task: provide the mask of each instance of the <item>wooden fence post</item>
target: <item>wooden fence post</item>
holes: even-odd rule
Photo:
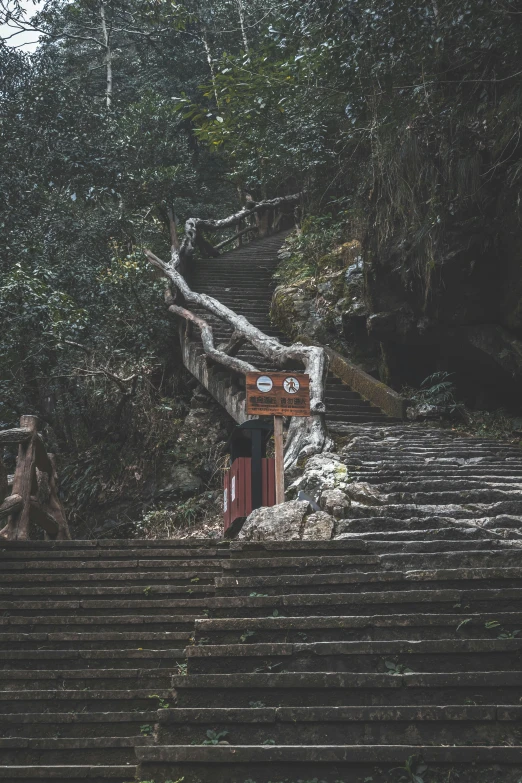
[[[8,525],[8,539],[25,540],[29,539],[30,503],[31,494],[37,494],[36,464],[35,442],[38,426],[38,420],[36,416],[22,415],[20,421],[20,428],[31,430],[31,438],[27,441],[19,444],[18,453],[12,491],[12,495],[19,495],[22,499],[22,507],[20,513],[9,516]]]

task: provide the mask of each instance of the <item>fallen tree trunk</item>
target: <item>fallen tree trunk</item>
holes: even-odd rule
[[[191,219],[186,222],[185,238],[178,250],[177,242],[172,242],[170,262],[165,262],[150,251],[145,251],[147,258],[168,280],[170,290],[175,289],[182,295],[184,303],[200,306],[234,328],[235,342],[241,339],[250,343],[263,356],[282,368],[289,362],[297,361],[303,365],[304,372],[310,376],[311,416],[307,418],[293,417],[290,427],[285,452],[285,468],[294,464],[298,458],[320,452],[331,447],[324,420],[325,406],[323,399],[325,378],[327,370],[327,359],[323,348],[296,343],[286,347],[275,338],[267,335],[253,325],[243,316],[233,311],[211,296],[195,292],[189,286],[180,270],[184,263],[192,254],[196,245],[198,230],[202,228],[216,229],[232,225],[250,212],[277,206],[284,202],[296,201],[298,197],[292,196],[262,202],[223,220],[215,221]],[[204,350],[209,357],[229,368],[243,374],[256,368],[215,347],[211,327],[184,307],[174,304],[169,300],[169,311],[196,324],[201,332]]]

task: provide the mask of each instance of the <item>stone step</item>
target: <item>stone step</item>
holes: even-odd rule
[[[521,721],[522,706],[471,705],[366,707],[349,707],[343,706],[227,708],[181,708],[158,711],[158,745],[199,745],[207,738],[207,731],[217,733],[216,726],[223,732],[227,742],[236,745],[260,745],[277,743],[277,745],[334,745],[346,742],[355,745],[398,745],[415,743],[428,746],[439,745],[520,745],[522,737]]]
[[[148,550],[153,557],[155,550],[166,549],[174,555],[179,551],[184,558],[189,556],[189,551],[194,551],[195,549],[208,551],[209,556],[218,551],[227,551],[228,543],[205,538],[168,539],[98,539],[81,539],[66,541],[23,540],[11,541],[1,538],[0,543],[0,550],[13,551],[69,551],[77,549],[99,550],[104,551],[134,549],[138,548]]]
[[[424,525],[413,529],[408,529],[407,525],[391,525],[392,529],[386,530],[373,530],[371,524],[361,532],[355,532],[341,533],[338,526],[337,540],[353,541],[363,541],[369,545],[373,544],[383,552],[387,546],[389,551],[399,544],[410,547],[416,544],[420,545],[428,539],[438,539],[432,542],[442,547],[443,543],[460,541],[461,545],[481,541],[490,541],[492,535],[497,536],[497,540],[506,544],[512,544],[518,546],[522,540],[521,530],[514,528],[497,527],[494,523],[487,527],[477,526],[478,522],[482,525],[482,520],[468,522],[444,520],[446,527],[427,528],[428,519],[422,519]],[[438,518],[438,525],[442,520]],[[413,525],[417,520],[412,520]]]
[[[51,547],[37,546],[34,550],[15,545],[23,542],[8,542],[0,543],[0,561],[2,565],[9,562],[22,562],[28,565],[34,561],[54,561],[58,565],[59,561],[64,561],[66,569],[74,566],[66,564],[78,561],[90,561],[109,560],[113,563],[117,559],[140,561],[145,560],[153,563],[151,567],[156,567],[156,560],[166,561],[168,568],[193,570],[197,566],[194,562],[199,560],[201,569],[214,571],[219,569],[221,560],[227,556],[227,551],[223,547],[205,550],[201,548],[194,549],[140,548],[131,546],[133,542],[129,542],[129,548],[105,548],[87,547],[88,542],[74,542],[83,546],[67,549],[61,545],[73,542],[44,542],[36,541],[31,543],[43,545],[53,543]]]
[[[58,735],[63,738],[72,738],[80,736],[84,738],[109,737],[136,737],[147,736],[152,733],[153,728],[158,719],[158,711],[154,710],[142,711],[98,712],[85,712],[77,713],[73,712],[19,713],[9,713],[0,715],[0,731],[3,738],[13,737],[34,738],[54,738]]]
[[[107,780],[124,783],[128,783],[135,778],[137,770],[136,766],[132,764],[118,765],[46,765],[37,764],[35,765],[7,765],[0,768],[0,780],[12,781],[17,780],[23,780],[27,783],[44,783],[58,780],[62,781],[87,780],[91,783],[106,783]]]
[[[38,648],[34,650],[22,650],[12,649],[0,651],[0,663],[4,669],[25,669],[30,671],[38,667],[39,670],[53,672],[59,668],[65,670],[96,671],[106,669],[114,670],[143,668],[144,669],[162,669],[174,671],[185,663],[185,650],[158,647],[151,649],[135,647],[123,650],[119,649],[59,649],[51,650]]]
[[[321,556],[285,557],[232,559],[225,564],[223,573],[240,577],[247,573],[253,577],[258,576],[281,574],[297,574],[338,573],[360,571],[399,570],[407,566],[434,568],[479,567],[519,567],[522,562],[522,553],[519,549],[511,551],[507,549],[440,552],[402,552],[393,554]]]
[[[166,611],[172,611],[173,615],[194,616],[202,616],[206,610],[209,598],[177,599],[136,598],[119,600],[59,600],[54,600],[50,597],[47,601],[43,600],[27,600],[22,596],[15,600],[0,600],[0,610],[13,615],[26,616],[36,611],[41,616],[47,614],[69,616],[72,610],[81,610],[87,616],[104,616],[113,615],[117,612],[128,612],[133,615],[149,616],[164,615]]]
[[[0,650],[20,649],[24,650],[41,649],[58,650],[66,648],[86,650],[107,649],[117,649],[122,650],[139,648],[146,649],[153,649],[159,645],[177,645],[179,649],[179,655],[182,655],[182,646],[186,640],[186,633],[170,632],[153,632],[146,630],[139,632],[104,632],[96,633],[68,631],[59,632],[45,633],[28,633],[0,632]]]
[[[225,575],[231,574],[240,575],[245,571],[254,576],[266,574],[289,573],[296,572],[300,574],[320,571],[326,573],[334,568],[336,572],[360,570],[364,571],[378,569],[382,563],[378,555],[347,555],[331,556],[325,555],[321,556],[286,557],[236,558],[232,559],[225,564],[223,571]]]
[[[277,780],[294,780],[313,777],[331,783],[342,778],[350,783],[375,773],[376,765],[388,772],[404,763],[409,756],[420,755],[432,771],[446,779],[450,775],[458,776],[459,783],[481,783],[477,767],[497,770],[503,783],[516,783],[521,768],[522,750],[521,746],[460,746],[462,747],[418,745],[348,745],[270,746],[263,745],[163,746],[136,748],[140,776],[165,780],[167,773],[171,780],[183,779],[200,783],[244,783],[247,779],[262,783]],[[484,777],[482,781],[494,783],[491,778]]]
[[[317,573],[243,577],[225,577],[216,579],[216,596],[250,596],[252,592],[272,595],[329,593],[334,588],[338,593],[345,590],[351,593],[372,590],[381,591],[386,588],[393,590],[413,590],[434,588],[439,589],[451,588],[460,589],[468,589],[470,582],[476,582],[480,590],[487,586],[500,587],[522,588],[522,568],[497,567],[499,568],[469,568],[398,571],[374,571],[368,572],[356,571],[341,573]]]
[[[166,571],[175,573],[180,578],[190,579],[206,573],[212,575],[220,570],[221,565],[219,560],[212,561],[212,569],[207,572],[209,561],[198,559],[178,562],[164,559],[151,560],[147,559],[137,560],[124,559],[111,561],[96,559],[83,561],[61,559],[57,562],[53,560],[43,560],[23,561],[19,560],[2,562],[2,571],[11,573],[24,571],[28,574],[35,572],[65,573],[85,571],[91,574],[99,571],[110,573],[124,573],[129,577],[137,572],[152,575],[157,574],[161,579]]]
[[[135,759],[134,749],[138,747],[146,747],[154,744],[154,738],[140,736],[131,737],[61,738],[0,738],[0,765],[7,765],[23,764],[28,765],[36,764],[45,766],[75,764],[83,765],[94,764],[98,766],[134,763]]]
[[[439,535],[445,528],[448,532],[447,536],[451,537],[459,531],[461,535],[465,528],[478,531],[477,535],[491,536],[490,530],[505,537],[499,530],[511,532],[514,538],[518,538],[522,533],[522,526],[519,521],[519,517],[506,514],[487,516],[480,516],[458,517],[454,516],[455,506],[440,507],[415,507],[415,512],[409,517],[406,513],[402,517],[399,511],[396,516],[373,514],[374,507],[360,507],[356,509],[352,506],[349,512],[361,514],[338,522],[336,526],[336,535],[340,536],[346,533],[380,533],[395,532],[404,533],[427,529],[432,531],[431,536]],[[396,513],[397,506],[385,508],[387,512]],[[430,513],[424,514],[425,509],[429,509]]]
[[[522,638],[522,612],[494,612],[477,614],[431,614],[351,616],[232,618],[195,620],[195,643],[219,645],[250,642],[273,643],[296,643],[329,641],[396,640],[404,639],[419,640],[447,638],[494,638],[502,633],[519,631],[515,638]]]
[[[509,671],[521,664],[522,639],[462,639],[412,640],[404,639],[393,641],[359,641],[296,643],[261,643],[218,645],[196,645],[186,648],[189,675],[238,672],[244,673],[271,672],[279,669],[291,672],[387,672],[391,664],[416,672],[463,672],[480,671],[483,667],[493,671]]]
[[[472,490],[478,490],[484,492],[498,491],[517,492],[522,492],[522,482],[507,482],[500,478],[497,480],[491,479],[486,482],[482,480],[454,478],[449,476],[445,478],[439,479],[433,477],[422,479],[413,478],[408,481],[382,482],[377,484],[374,480],[371,485],[382,494],[391,495],[389,494],[403,493],[410,494],[423,492],[427,493],[436,492],[455,492],[462,491],[463,495]],[[404,497],[404,502],[411,502]]]
[[[212,588],[202,592],[201,587],[213,588],[214,579],[221,571],[203,574],[195,570],[187,575],[180,575],[175,572],[152,572],[138,573],[134,572],[114,573],[96,573],[93,580],[93,572],[87,571],[78,574],[56,568],[52,571],[32,572],[25,574],[21,571],[0,573],[0,585],[24,586],[45,585],[50,586],[56,584],[64,586],[80,586],[81,583],[90,584],[94,581],[104,586],[117,587],[123,585],[144,590],[149,585],[160,585],[169,584],[186,588],[195,592],[212,594]],[[196,592],[195,587],[199,588]]]
[[[21,713],[26,714],[32,712],[40,713],[46,711],[91,712],[128,711],[133,708],[139,711],[150,710],[152,705],[156,709],[161,705],[171,704],[174,700],[174,695],[170,689],[140,689],[136,688],[131,691],[124,688],[111,690],[106,689],[96,690],[42,690],[8,691],[0,690],[0,713]]]
[[[180,634],[179,639],[190,638],[194,627],[194,616],[158,615],[113,615],[105,616],[91,615],[83,616],[76,613],[66,616],[40,616],[32,612],[27,616],[6,616],[0,617],[0,631],[8,630],[21,633],[46,633],[64,629],[64,622],[67,622],[67,632],[88,632],[99,633],[109,630],[113,632],[135,631],[143,627],[146,631],[161,632],[176,632]]]
[[[383,505],[401,504],[409,506],[409,504],[435,506],[457,504],[489,504],[504,501],[512,501],[517,504],[513,508],[514,512],[519,514],[522,510],[522,489],[515,488],[503,489],[492,487],[487,487],[482,489],[454,490],[413,491],[413,488],[408,491],[394,492],[383,495]],[[522,515],[520,519],[522,526]]]
[[[134,585],[124,583],[124,586],[115,586],[105,585],[98,587],[61,585],[42,587],[38,584],[25,587],[0,587],[0,602],[8,597],[15,598],[21,598],[29,596],[47,596],[51,598],[61,598],[65,600],[69,597],[76,597],[81,600],[91,597],[105,598],[116,597],[122,599],[126,598],[130,600],[144,595],[148,598],[173,596],[190,600],[191,596],[201,600],[201,596],[211,596],[214,592],[214,585],[204,585],[194,584],[189,587],[185,585],[174,585],[161,583],[149,585]],[[91,583],[97,580],[91,578]]]
[[[111,690],[117,690],[121,688],[146,690],[156,688],[169,688],[171,668],[164,667],[151,669],[119,668],[106,669],[100,668],[90,669],[29,669],[5,668],[0,671],[0,688],[5,691],[17,691],[46,689],[53,690],[59,689],[79,691],[83,689],[98,690],[104,689]],[[179,661],[183,661],[182,654]]]
[[[251,707],[252,703],[265,706],[389,706],[432,705],[501,704],[519,706],[522,695],[522,671],[514,669],[510,671],[493,671],[387,674],[379,673],[313,672],[205,674],[172,677],[172,684],[177,692],[177,707],[205,708],[216,707]]]
[[[211,617],[261,617],[282,615],[303,616],[310,615],[352,615],[408,613],[418,613],[428,610],[434,613],[442,613],[451,612],[458,608],[468,613],[491,612],[500,607],[504,611],[522,611],[522,588],[485,589],[475,588],[467,590],[447,589],[423,589],[372,591],[355,593],[347,592],[312,594],[298,594],[274,595],[266,597],[220,597],[208,600]]]

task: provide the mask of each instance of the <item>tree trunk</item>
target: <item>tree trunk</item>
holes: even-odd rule
[[[101,25],[105,51],[106,73],[106,107],[110,110],[112,102],[113,90],[112,57],[112,52],[110,42],[110,35],[107,27],[107,23],[105,11],[105,5],[103,1],[100,4],[100,11]]]
[[[246,33],[245,21],[244,6],[243,0],[237,0],[238,9],[241,29],[243,41],[246,53],[249,54],[250,52],[248,39]]]

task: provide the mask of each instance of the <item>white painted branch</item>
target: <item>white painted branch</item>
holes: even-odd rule
[[[325,406],[323,399],[327,363],[326,354],[323,348],[296,343],[290,346],[285,346],[276,339],[265,334],[253,325],[243,316],[236,313],[217,300],[205,294],[192,291],[175,265],[175,261],[168,264],[161,260],[148,249],[144,252],[151,263],[164,274],[181,293],[186,301],[200,306],[232,326],[237,334],[241,335],[263,355],[282,368],[288,361],[300,361],[310,378],[311,408],[312,415],[308,418],[293,418],[290,427],[285,456],[285,465],[290,467],[299,457],[318,453],[331,447],[331,441],[327,434],[324,418]],[[204,339],[204,348],[207,354],[224,365],[244,373],[255,369],[246,363],[225,354],[214,347],[212,331],[208,324],[183,308],[171,304],[168,310],[198,324]]]
[[[218,363],[240,373],[244,374],[248,372],[257,372],[256,368],[250,364],[227,354],[215,347],[212,327],[205,321],[186,309],[176,305],[169,305],[169,311],[197,325],[200,331],[203,347],[207,356]]]

